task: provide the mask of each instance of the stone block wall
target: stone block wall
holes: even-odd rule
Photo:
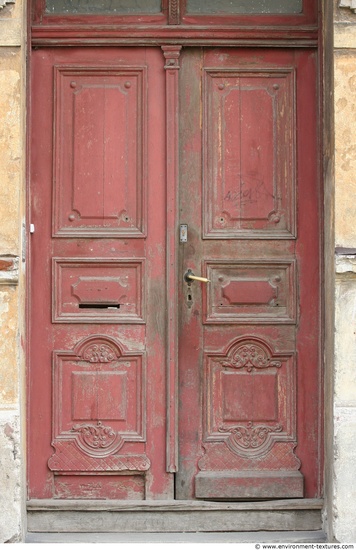
[[[334,456],[328,458],[333,461],[333,517],[328,520],[332,521],[334,537],[339,542],[355,542],[356,538],[356,346],[356,15],[352,0],[336,0],[334,8],[334,22],[335,124],[335,228],[336,254],[335,258],[336,272],[335,333],[334,409]]]
[[[22,250],[22,229],[24,213],[25,112],[25,58],[24,5],[21,0],[0,0],[0,489],[0,543],[21,541],[24,528],[24,443],[21,437],[21,424],[24,370],[23,350],[21,338],[24,334],[23,328],[24,314],[24,296]]]

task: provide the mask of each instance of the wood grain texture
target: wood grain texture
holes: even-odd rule
[[[288,484],[291,496],[319,496],[319,349],[319,228],[318,221],[319,195],[317,181],[317,120],[315,116],[316,70],[314,51],[238,50],[220,48],[200,52],[183,50],[180,89],[186,101],[181,118],[181,172],[180,209],[188,228],[188,242],[181,246],[180,262],[183,271],[188,269],[213,281],[209,286],[195,282],[181,289],[180,370],[180,469],[177,475],[177,495],[184,499],[211,494],[217,499],[219,485],[221,498],[246,498],[248,491],[264,499],[266,495],[287,496]],[[257,472],[250,479],[256,486],[245,491],[242,482],[229,485],[217,482],[210,488],[206,476],[224,475],[232,471],[242,480],[247,471]],[[281,489],[277,471],[290,473],[290,481]],[[199,475],[205,482],[204,488],[196,488]],[[271,486],[273,475],[276,481],[275,492]]]
[[[321,515],[323,501],[319,499],[289,499],[282,500],[251,502],[228,502],[186,501],[121,501],[109,500],[105,501],[81,500],[32,500],[27,503],[29,532],[104,532],[183,532],[227,532],[270,531],[318,531],[322,528]]]

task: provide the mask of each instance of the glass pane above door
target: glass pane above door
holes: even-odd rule
[[[208,15],[213,14],[217,15],[240,14],[295,14],[302,13],[303,7],[303,0],[219,0],[218,2],[215,0],[187,0],[187,14],[197,14]]]
[[[69,15],[82,14],[96,14],[119,15],[142,14],[156,14],[161,12],[161,0],[46,0],[46,14],[65,14]]]

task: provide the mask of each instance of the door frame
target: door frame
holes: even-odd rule
[[[321,289],[322,329],[320,346],[322,351],[321,380],[321,402],[324,402],[324,411],[320,418],[321,430],[324,434],[324,445],[321,450],[325,457],[324,480],[324,501],[312,502],[296,505],[291,503],[285,508],[294,512],[298,509],[319,510],[324,507],[331,519],[333,488],[332,484],[333,454],[333,380],[334,358],[334,240],[334,133],[333,104],[333,59],[333,4],[323,0],[319,0],[321,19],[316,39],[312,40],[314,48],[317,44],[319,51],[319,112],[321,125],[320,132],[320,176],[319,181],[321,193],[320,204],[321,216],[320,220],[321,240],[322,275],[324,284]],[[27,89],[30,90],[31,55],[32,47],[43,47],[60,44],[51,29],[31,31],[31,0],[28,0],[28,42]],[[205,36],[183,36],[178,45],[214,46],[251,44],[240,33],[238,37],[221,33],[217,38],[209,39]],[[64,32],[62,40],[63,44],[70,45],[97,43],[97,36],[95,39]],[[107,36],[103,33],[102,45],[128,45],[132,40],[127,34]],[[30,183],[29,173],[30,161],[29,149],[31,145],[27,136],[27,228],[31,222],[29,209]],[[30,329],[29,300],[31,280],[30,273],[27,277],[26,308],[27,335]],[[296,47],[296,37],[286,38],[281,35],[277,41],[279,46]],[[136,45],[157,45],[157,39],[148,34]],[[39,503],[33,502],[28,505],[29,515],[34,518],[38,509],[42,509]],[[160,45],[169,46],[177,44],[177,37],[167,41],[166,35],[159,40]],[[74,507],[51,504],[46,510],[68,510]],[[168,463],[171,471],[175,471],[176,453],[175,448]],[[170,75],[167,79],[167,86],[174,90],[176,76]],[[167,287],[167,295],[169,295],[175,282],[174,273]],[[31,96],[27,93],[27,122],[31,106]],[[240,511],[252,506],[240,504],[232,507]],[[172,414],[171,427],[173,431],[176,424],[176,412]],[[298,42],[304,46],[311,46],[311,38]],[[252,40],[257,46],[263,45],[259,35]],[[30,235],[28,235],[26,257],[29,262],[29,243]],[[116,511],[121,512],[127,507],[121,505]],[[170,379],[173,381],[176,374],[174,368]],[[219,510],[231,508],[220,504]],[[200,509],[211,510],[208,506],[199,506]],[[177,124],[174,116],[169,124]],[[29,357],[29,346],[27,337],[27,357]],[[177,155],[177,149],[172,150],[170,154]],[[207,527],[211,523],[207,514]],[[174,71],[172,66],[165,67]],[[169,510],[168,501],[165,510]],[[168,389],[173,387],[169,382]],[[178,51],[168,49],[167,52]],[[271,509],[277,509],[273,504]],[[253,510],[259,508],[254,505]],[[175,345],[172,340],[173,350]],[[193,509],[198,511],[198,506]]]

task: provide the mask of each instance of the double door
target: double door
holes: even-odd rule
[[[320,392],[319,350],[320,240],[317,134],[316,52],[302,49],[185,48],[165,46],[157,47],[38,49],[32,58],[30,222],[34,225],[30,245],[29,498],[149,500],[154,499],[212,499],[295,498],[320,496]]]

